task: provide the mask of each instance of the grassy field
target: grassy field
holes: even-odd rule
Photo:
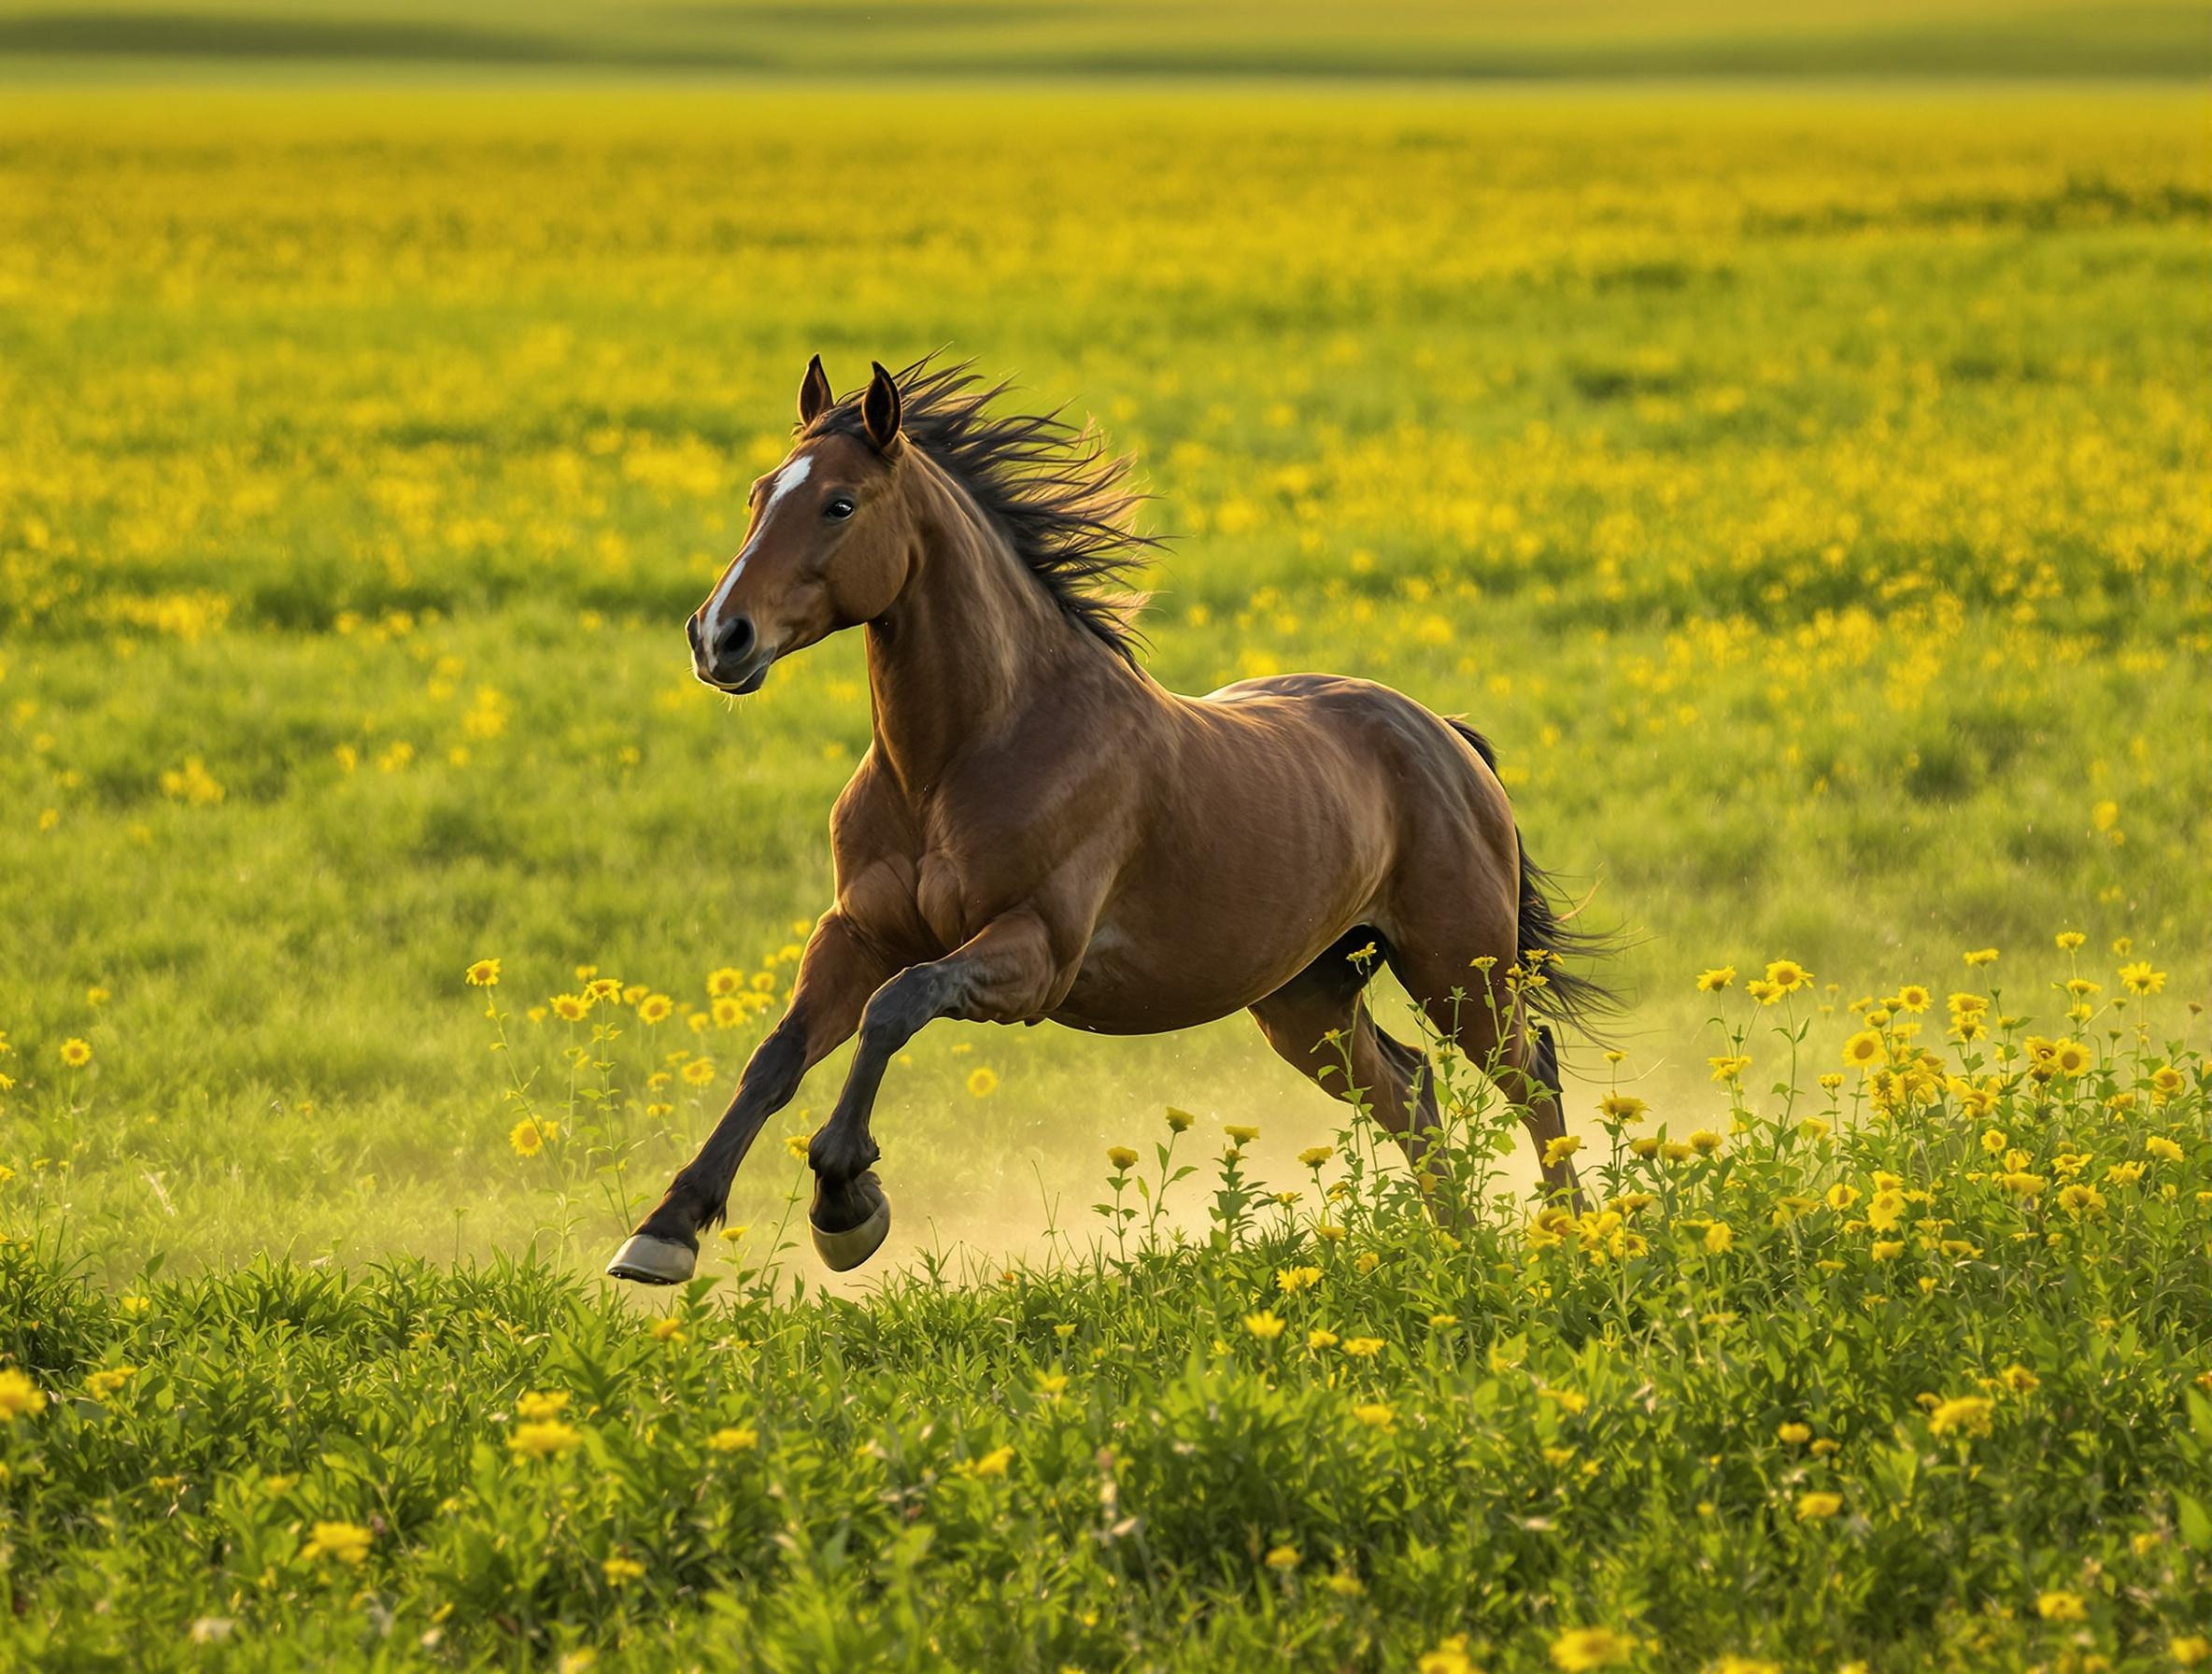
[[[1606,1626],[1655,1667],[1754,1653],[1796,1664],[2165,1666],[2208,1606],[2191,1378],[2206,1369],[2204,787],[2212,781],[2208,169],[2200,94],[2136,88],[946,88],[897,84],[477,91],[13,90],[0,107],[0,1193],[8,1359],[47,1401],[1,1427],[0,1582],[43,1653],[518,1661],[573,1652],[796,1665],[1147,1662],[1195,1632],[1225,1658],[1401,1664],[1462,1631],[1485,1666],[1541,1666],[1567,1628]],[[744,484],[783,452],[799,371],[818,348],[840,384],[944,343],[1099,420],[1141,459],[1172,548],[1155,578],[1150,667],[1182,690],[1296,667],[1382,678],[1495,736],[1531,846],[1631,934],[1620,1060],[1572,1051],[1569,1121],[1602,1152],[1601,1097],[1643,1100],[1642,1136],[1717,1135],[1721,1156],[1609,1179],[1608,1195],[1652,1193],[1632,1227],[1530,1232],[1524,1205],[1486,1207],[1452,1249],[1365,1170],[1340,1213],[1297,1161],[1339,1119],[1240,1019],[1152,1043],[939,1025],[892,1071],[877,1125],[908,1280],[861,1309],[763,1277],[837,1062],[824,1066],[739,1180],[721,1299],[688,1294],[670,1339],[579,1282],[716,1114],[829,892],[826,811],[869,736],[858,644],[826,645],[732,706],[689,682],[680,625],[740,536]],[[1208,1169],[1224,1122],[1258,1127],[1239,1165],[1305,1192],[1249,1225],[1186,1183],[1149,1255],[1087,1257],[1102,1146],[1149,1142],[1169,1104],[1197,1113]],[[1880,1000],[2006,989],[1958,1084],[1815,1085]],[[1701,968],[1809,967],[1784,1013],[1740,1008],[1750,1066],[1719,1082]],[[510,1458],[522,1391],[567,1393],[576,1451]],[[1987,1436],[1929,1429],[1915,1397],[1969,1397],[2018,1363]],[[2037,1079],[2014,1010],[2097,1065]],[[1304,1345],[1317,1327],[1382,1345],[1361,1365]],[[573,1025],[551,1008],[598,977],[622,988]],[[702,1454],[716,1426],[755,1429],[758,1446]],[[1872,1031],[1903,1075],[1920,1044]],[[1269,1302],[1278,1270],[1326,1277]]]

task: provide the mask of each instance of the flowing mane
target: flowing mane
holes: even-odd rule
[[[1088,425],[1077,430],[1054,412],[1042,415],[993,414],[988,406],[1013,386],[1004,381],[985,388],[969,361],[933,367],[931,355],[896,373],[903,433],[958,482],[1005,536],[1011,547],[1070,619],[1134,666],[1141,639],[1131,619],[1143,600],[1128,589],[1160,538],[1133,532],[1130,518],[1146,496],[1126,488],[1133,462],[1126,456],[1109,456],[1102,437]],[[864,435],[861,390],[833,402],[803,433]]]

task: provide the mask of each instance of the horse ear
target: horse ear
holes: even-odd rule
[[[809,426],[833,403],[832,391],[819,355],[811,357],[799,394],[798,410],[801,426]]]
[[[862,418],[869,439],[879,452],[887,452],[899,438],[901,414],[901,400],[896,382],[881,362],[872,362],[872,377],[862,402]]]

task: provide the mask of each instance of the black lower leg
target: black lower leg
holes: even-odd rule
[[[766,1121],[795,1096],[805,1071],[805,1048],[799,1031],[779,1029],[764,1040],[746,1065],[735,1098],[692,1162],[678,1172],[659,1204],[636,1230],[696,1247],[699,1231],[725,1217],[731,1185],[738,1167]]]
[[[830,1117],[810,1142],[808,1159],[817,1182],[811,1220],[819,1230],[836,1233],[862,1224],[881,1205],[882,1192],[871,1170],[881,1155],[870,1131],[870,1119],[889,1061],[928,1022],[946,1013],[946,979],[943,966],[913,967],[882,987],[867,1005],[858,1035],[858,1045],[844,1086]]]

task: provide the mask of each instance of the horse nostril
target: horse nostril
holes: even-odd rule
[[[730,621],[723,629],[716,651],[716,661],[726,666],[743,660],[753,649],[756,638],[754,627],[749,617],[740,616]]]
[[[702,648],[701,630],[698,616],[695,614],[687,619],[687,632],[688,642],[695,656]]]

